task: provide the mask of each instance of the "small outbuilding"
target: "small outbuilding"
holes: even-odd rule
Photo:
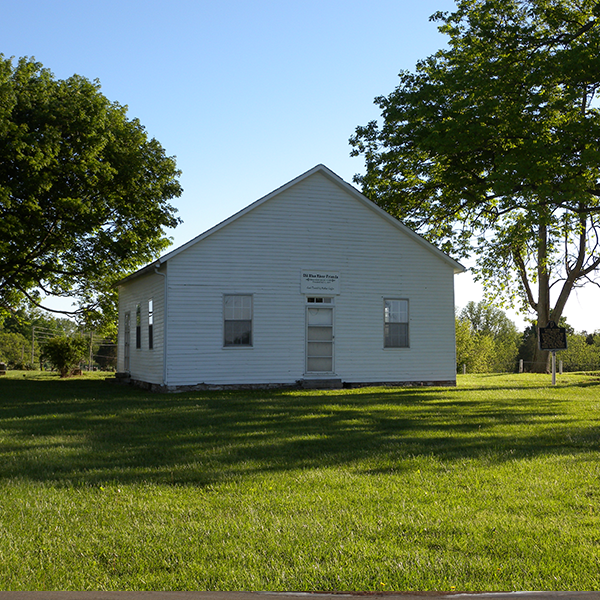
[[[454,297],[454,275],[465,268],[381,209],[323,165],[317,166],[216,226],[119,282],[119,308],[118,369],[134,382],[163,391],[228,386],[281,386],[334,387],[374,384],[399,385],[456,385]]]

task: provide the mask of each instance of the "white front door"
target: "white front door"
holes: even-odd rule
[[[306,360],[306,369],[307,373],[332,373],[334,369],[334,343],[333,320],[333,307],[315,306],[308,305],[307,310]]]

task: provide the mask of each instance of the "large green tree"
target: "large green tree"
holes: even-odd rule
[[[537,314],[538,325],[545,326],[549,320],[559,321],[572,290],[594,278],[600,265],[599,215],[600,211],[600,114],[593,101],[600,82],[600,6],[596,0],[457,0],[457,11],[433,15],[448,38],[448,46],[417,64],[415,72],[401,72],[399,86],[388,96],[376,99],[382,110],[382,124],[375,121],[357,129],[352,141],[354,155],[364,155],[367,173],[356,178],[367,196],[458,258],[475,257],[474,273],[493,297],[513,302],[518,297]]]
[[[469,372],[512,372],[516,369],[518,351],[522,336],[518,331],[516,326],[506,315],[503,311],[482,301],[477,303],[471,301],[465,306],[456,319],[457,345],[457,364],[460,371],[461,365],[466,364]]]
[[[17,368],[22,369],[31,362],[31,340],[29,340],[19,333],[11,333],[0,331],[0,361],[6,364],[11,368]],[[34,351],[39,351],[37,343],[34,347]]]
[[[22,58],[15,62],[0,55],[0,310],[13,309],[25,300],[39,306],[48,295],[74,298],[74,312],[90,317],[114,308],[113,282],[156,256],[171,243],[163,232],[177,224],[176,211],[168,202],[181,194],[175,159],[167,156],[158,141],[150,139],[138,119],[128,119],[126,107],[110,101],[100,91],[100,84],[77,75],[60,81],[33,59]]]

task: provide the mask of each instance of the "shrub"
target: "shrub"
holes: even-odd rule
[[[43,352],[44,358],[50,362],[60,373],[61,377],[67,377],[75,368],[85,356],[88,350],[88,342],[85,338],[79,337],[70,337],[62,336],[50,339],[44,345]]]

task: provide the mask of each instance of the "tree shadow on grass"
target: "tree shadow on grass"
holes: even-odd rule
[[[328,392],[288,392],[234,391],[157,395],[96,381],[11,381],[0,381],[0,480],[21,479],[63,485],[97,485],[108,482],[206,485],[263,472],[346,466],[369,472],[400,471],[407,460],[421,456],[434,457],[444,462],[484,457],[488,460],[504,461],[522,457],[595,451],[600,450],[599,425],[574,415],[551,393],[543,400],[530,393],[531,388],[508,395],[498,392],[483,400],[473,397],[470,390],[429,388],[371,389]]]

